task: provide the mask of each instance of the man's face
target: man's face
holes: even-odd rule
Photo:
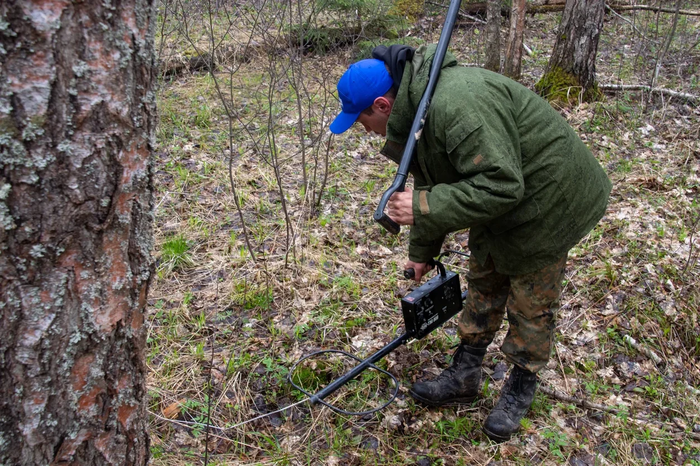
[[[393,98],[387,98],[383,96],[376,98],[371,108],[373,113],[361,113],[357,119],[356,122],[360,123],[368,133],[376,133],[384,137],[386,136],[387,124],[393,105]]]
[[[385,137],[386,135],[386,130],[387,126],[388,116],[375,111],[371,114],[361,113],[357,120],[357,122],[361,124],[368,133],[372,133],[373,132]]]

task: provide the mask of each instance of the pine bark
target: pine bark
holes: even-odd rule
[[[155,121],[154,0],[122,0],[118,2],[76,2],[68,0],[4,0],[0,7],[0,236],[0,464],[25,465],[147,464],[149,453],[147,430],[144,308],[153,265],[151,257],[153,209],[152,161]]]
[[[579,87],[573,94],[588,95],[594,89],[596,78],[596,72],[595,63],[599,38],[602,30],[605,7],[605,0],[567,0],[552,54],[543,78],[543,91],[558,91],[556,82],[549,83],[544,79],[553,75],[567,75],[574,79],[564,85]],[[556,81],[561,79],[550,79],[550,81]]]
[[[486,69],[500,73],[501,60],[500,62],[500,37],[501,11],[501,0],[488,0],[487,5],[486,47],[486,60],[484,66]]]
[[[511,9],[509,33],[503,68],[503,74],[515,80],[520,79],[521,75],[522,61],[523,39],[525,23],[526,8],[527,10],[526,0],[513,0]]]

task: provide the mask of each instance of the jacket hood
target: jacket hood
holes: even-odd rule
[[[388,47],[383,45],[381,45],[374,48],[372,52],[372,57],[383,61],[388,69],[393,81],[393,85],[397,90],[400,86],[406,64],[408,62],[412,59],[416,49],[403,45],[392,45]]]
[[[411,61],[406,63],[401,82],[387,125],[387,140],[401,144],[405,144],[419,104],[425,90],[436,49],[436,44],[420,46],[415,52]],[[457,59],[448,51],[443,60],[441,70],[450,67],[457,66]]]

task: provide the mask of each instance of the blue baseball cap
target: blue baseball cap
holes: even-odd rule
[[[357,119],[362,111],[370,107],[376,98],[382,96],[391,88],[393,81],[382,60],[366,59],[355,63],[349,67],[340,79],[337,86],[338,93],[342,104],[342,111],[330,125],[331,132],[335,134],[341,134],[350,128]]]

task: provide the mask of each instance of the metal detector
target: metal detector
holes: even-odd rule
[[[461,3],[461,0],[451,0],[437,47],[429,73],[428,83],[417,109],[395,178],[392,184],[381,197],[376,211],[373,216],[374,220],[392,234],[399,234],[400,226],[383,212],[391,196],[396,192],[404,191],[409,169],[419,140],[421,136],[430,102],[439,76],[441,66],[449,44]]]

